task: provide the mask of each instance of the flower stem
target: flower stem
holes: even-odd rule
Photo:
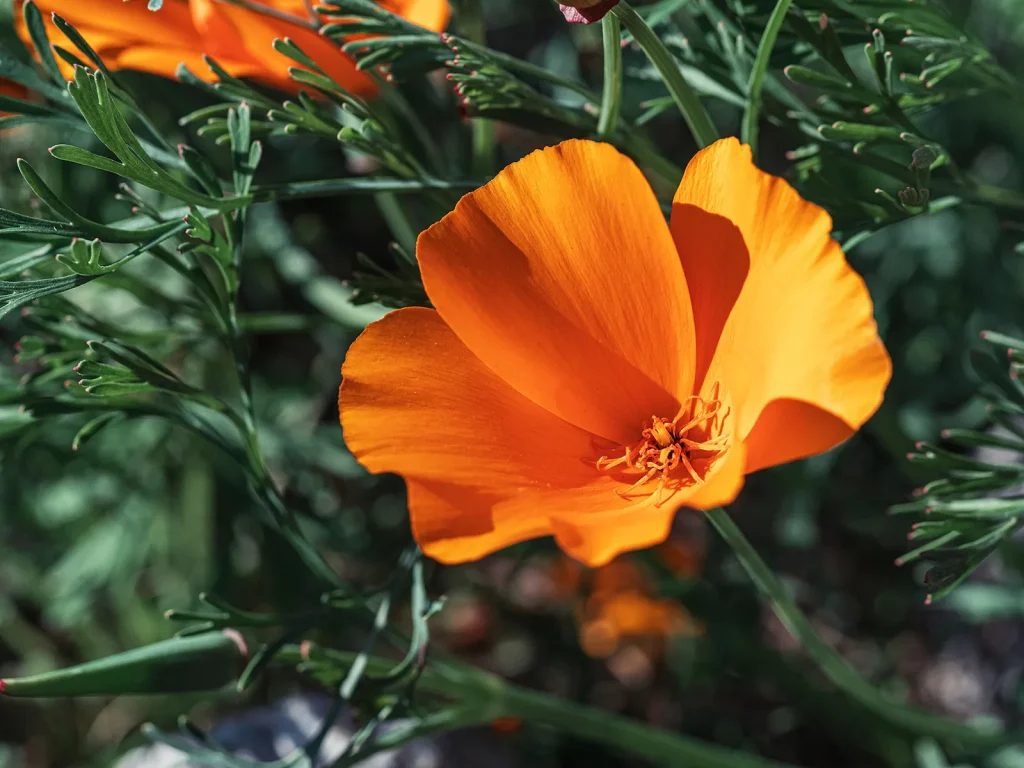
[[[602,710],[571,702],[556,696],[516,686],[497,676],[458,661],[437,657],[423,670],[416,687],[419,692],[455,702],[461,715],[440,731],[485,724],[499,718],[512,718],[553,728],[561,733],[608,746],[623,754],[639,757],[659,766],[684,766],[688,768],[794,768],[787,765],[661,729]],[[340,650],[286,646],[278,657],[278,662],[324,664],[337,667],[341,676],[354,664],[360,654]],[[394,665],[393,661],[371,656],[365,660],[367,674],[378,677],[387,675]]]
[[[380,177],[356,177],[284,183],[273,185],[254,185],[251,191],[255,201],[260,202],[326,197],[338,195],[358,195],[383,193],[400,194],[412,194],[439,191],[460,194],[470,191],[480,186],[484,182],[471,180],[461,180],[453,181],[426,177],[419,179],[403,179]]]
[[[602,21],[604,68],[603,95],[597,130],[597,138],[606,142],[613,134],[617,126],[620,109],[623,79],[621,36],[621,28],[619,18],[609,13]]]
[[[750,146],[756,160],[757,154],[758,131],[762,89],[767,75],[770,57],[778,35],[790,6],[792,0],[778,0],[760,41],[754,64],[748,81],[746,106],[741,129],[741,140]]]
[[[932,737],[944,742],[957,742],[964,745],[991,748],[1001,744],[1016,742],[1017,738],[932,715],[903,703],[891,700],[857,673],[841,655],[820,636],[795,603],[782,584],[733,521],[726,510],[719,508],[706,511],[706,516],[732,550],[750,578],[782,623],[826,676],[844,692],[867,709],[890,723],[913,733]]]
[[[625,0],[621,0],[611,11],[632,35],[658,71],[700,147],[707,147],[718,139],[719,135],[710,117],[697,95],[687,82],[671,53],[657,35],[644,20]]]
[[[558,731],[611,747],[624,754],[630,754],[660,766],[677,766],[689,768],[786,768],[784,764],[656,728],[641,722],[618,716],[606,711],[581,705],[550,695],[506,684],[502,693],[503,715],[553,727]]]
[[[471,170],[473,175],[487,177],[493,173],[497,158],[494,121],[487,118],[477,117],[472,119],[471,127],[472,133],[472,163]],[[458,26],[469,40],[480,46],[485,46],[485,29],[481,0],[463,0],[456,5]]]

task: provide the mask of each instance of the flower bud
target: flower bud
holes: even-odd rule
[[[574,23],[581,23],[588,24],[602,19],[613,7],[617,5],[619,0],[572,0],[572,2],[560,3],[560,8],[567,21]]]

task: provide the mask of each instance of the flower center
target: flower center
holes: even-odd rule
[[[643,425],[640,440],[623,448],[623,455],[616,457],[603,456],[596,461],[597,469],[604,471],[617,470],[629,478],[640,475],[628,488],[618,491],[621,496],[628,497],[648,492],[655,497],[655,506],[661,506],[679,490],[685,487],[704,484],[708,472],[713,464],[727,451],[729,436],[720,430],[727,412],[718,396],[718,387],[716,383],[708,400],[695,396],[686,398],[674,418],[670,420],[655,415]],[[656,479],[657,483],[651,490],[640,490]]]

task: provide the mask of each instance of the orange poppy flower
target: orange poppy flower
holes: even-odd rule
[[[587,24],[602,19],[614,6],[618,5],[619,0],[573,0],[572,2],[560,3],[560,8],[567,21]]]
[[[673,200],[671,225],[667,225],[654,194],[636,165],[611,146],[578,139],[532,153],[462,199],[455,210],[420,236],[417,251],[426,292],[436,309],[401,309],[368,326],[347,353],[339,397],[342,427],[353,455],[372,472],[400,472],[407,481],[413,532],[424,552],[445,563],[466,562],[524,540],[552,534],[565,552],[590,565],[603,565],[619,553],[664,541],[677,508],[707,509],[732,502],[747,473],[828,450],[849,437],[880,405],[892,366],[877,333],[867,289],[830,236],[831,219],[824,210],[802,199],[790,185],[755,168],[749,148],[727,138],[695,155]]]
[[[146,0],[35,0],[46,16],[55,11],[75,26],[111,69],[139,70],[172,78],[181,62],[201,78],[215,79],[201,58],[207,53],[232,75],[253,80],[284,91],[295,92],[299,88],[287,73],[296,63],[272,49],[273,39],[289,37],[343,88],[358,94],[372,94],[376,88],[368,74],[356,70],[351,58],[341,52],[337,43],[318,34],[309,24],[309,13],[305,0],[249,0],[252,5],[266,7],[268,14],[219,0],[165,0],[161,11],[148,11]],[[449,18],[448,0],[383,0],[380,5],[412,22],[434,31],[442,31]],[[27,30],[18,13],[18,32],[27,45]],[[61,39],[60,33],[50,26],[52,41]]]

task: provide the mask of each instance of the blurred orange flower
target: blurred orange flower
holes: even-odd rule
[[[645,643],[648,656],[657,657],[664,642],[674,637],[699,635],[702,630],[682,605],[672,600],[655,598],[647,578],[638,566],[630,560],[619,558],[592,572],[589,589],[583,585],[579,565],[568,559],[560,566],[560,570],[575,569],[578,583],[575,589],[578,606],[576,613],[581,648],[593,658],[608,658],[626,643]],[[692,578],[699,572],[701,553],[691,544],[671,539],[657,549],[658,558],[678,575]],[[687,551],[686,564],[683,570],[676,570],[681,551]]]
[[[310,24],[309,5],[303,0],[248,0],[250,6],[266,9],[266,13],[222,0],[165,0],[161,11],[149,11],[145,0],[35,0],[47,17],[53,11],[75,26],[111,69],[130,69],[172,77],[181,62],[202,78],[215,79],[201,59],[207,53],[232,75],[250,79],[284,91],[296,92],[297,84],[289,78],[288,69],[296,63],[272,49],[273,39],[289,37],[341,86],[356,94],[371,94],[376,89],[368,75],[357,71],[351,59],[339,50],[338,44],[318,34]],[[429,30],[442,31],[449,18],[448,0],[382,0],[379,5]],[[27,30],[18,13],[18,32],[28,44]],[[52,40],[60,39],[53,27],[49,26]]]
[[[670,227],[640,169],[609,145],[577,140],[535,152],[461,200],[454,211],[419,237],[417,252],[427,293],[436,309],[403,308],[368,326],[347,354],[338,400],[349,449],[372,472],[398,472],[406,477],[414,536],[427,554],[446,563],[467,562],[526,539],[553,534],[563,551],[592,566],[603,565],[620,553],[664,541],[675,512],[681,506],[706,509],[733,501],[747,473],[824,451],[847,439],[878,408],[891,373],[891,362],[878,336],[867,289],[830,236],[831,218],[782,181],[755,168],[748,147],[726,138],[694,156],[675,196]]]

